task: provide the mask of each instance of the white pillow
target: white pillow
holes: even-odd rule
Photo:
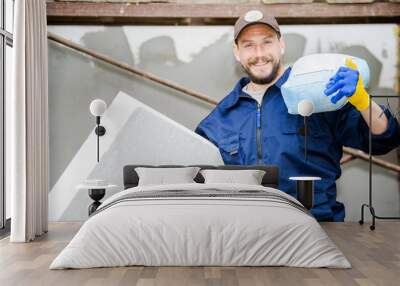
[[[138,186],[153,185],[174,184],[195,183],[194,179],[200,169],[199,167],[190,167],[160,168],[156,168],[138,167],[134,169],[138,173],[139,179]]]
[[[205,169],[200,171],[205,180],[205,184],[210,183],[229,183],[244,184],[257,185],[261,185],[264,176],[266,172],[262,170],[249,169],[247,170],[227,170],[209,169]]]

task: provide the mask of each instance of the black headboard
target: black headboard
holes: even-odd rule
[[[278,188],[279,184],[279,168],[274,165],[267,165],[269,166],[261,165],[249,165],[245,166],[237,165],[223,165],[219,166],[207,165],[189,165],[199,167],[202,169],[211,169],[232,170],[255,169],[263,170],[267,171],[262,180],[262,185],[268,187]],[[126,165],[123,170],[124,189],[135,187],[138,185],[139,177],[134,169],[137,167],[159,167],[157,168],[163,167],[167,168],[176,167],[187,167],[182,165],[161,165],[157,166],[153,165]],[[193,179],[198,183],[204,183],[204,179],[200,173]]]

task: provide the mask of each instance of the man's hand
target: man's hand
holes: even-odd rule
[[[364,110],[369,107],[369,96],[365,89],[363,85],[362,77],[357,69],[357,65],[353,62],[351,58],[346,58],[346,67],[341,67],[335,75],[331,78],[324,91],[325,95],[329,96],[338,91],[336,95],[331,98],[331,102],[335,104],[338,101],[344,96],[348,97],[351,104],[356,107],[358,111]]]

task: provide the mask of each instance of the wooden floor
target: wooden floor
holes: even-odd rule
[[[48,234],[32,243],[24,244],[10,244],[8,237],[0,241],[0,286],[35,285],[71,286],[80,285],[138,285],[142,286],[159,285],[173,286],[184,285],[253,285],[257,286],[266,285],[382,285],[386,286],[395,285],[400,285],[400,222],[386,222],[379,221],[375,231],[370,231],[367,225],[361,226],[355,223],[322,223],[323,227],[344,253],[352,264],[353,268],[348,270],[332,269],[312,269],[281,267],[131,267],[76,270],[48,270],[49,265],[54,258],[59,253],[80,227],[80,223],[52,223]]]

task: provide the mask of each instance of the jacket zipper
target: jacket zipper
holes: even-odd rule
[[[262,153],[261,134],[261,106],[257,101],[257,123],[256,134],[257,148],[258,164],[262,165],[263,163],[262,157]]]
[[[262,105],[264,98],[264,96],[261,101],[261,106],[260,104],[256,99],[251,97],[257,104],[256,123],[256,134],[257,154],[257,160],[259,165],[263,165],[262,152],[261,136],[262,126],[261,121],[262,123],[261,117]],[[248,98],[247,95],[246,98]]]

